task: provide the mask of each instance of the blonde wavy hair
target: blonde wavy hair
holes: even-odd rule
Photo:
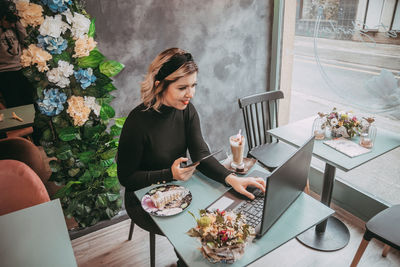
[[[187,52],[181,49],[177,48],[170,48],[160,53],[149,65],[148,71],[144,79],[141,83],[141,99],[143,103],[148,109],[152,108],[158,112],[162,104],[163,95],[166,90],[170,84],[176,81],[180,78],[193,73],[198,72],[198,68],[196,64],[193,60],[187,61],[181,65],[178,69],[167,76],[163,79],[156,85],[156,77],[162,67],[166,63],[170,61],[173,56],[187,54]]]

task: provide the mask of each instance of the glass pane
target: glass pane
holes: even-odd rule
[[[397,2],[395,14],[392,26],[392,30],[395,30],[400,32],[400,6],[399,2]]]
[[[378,128],[384,128],[400,134],[400,33],[390,29],[391,25],[383,25],[380,17],[382,13],[394,15],[396,6],[392,5],[392,10],[384,10],[389,5],[383,5],[383,1],[368,1],[371,5],[366,9],[366,1],[350,0],[299,0],[297,3],[291,95],[290,121],[295,121],[312,116],[316,116],[318,112],[330,112],[334,107],[344,111],[350,111],[358,117],[374,117]],[[361,190],[366,191],[390,203],[400,203],[400,148],[388,153],[349,172],[337,171],[337,175]],[[363,24],[366,20],[368,26],[374,24],[379,25],[379,32],[371,30]],[[323,163],[316,160],[312,162],[323,169]],[[394,25],[396,18],[389,18]]]
[[[384,0],[374,0],[372,1],[368,1],[368,6],[367,13],[365,21],[365,25],[367,29],[378,29],[378,25],[380,24],[382,11],[384,3]]]

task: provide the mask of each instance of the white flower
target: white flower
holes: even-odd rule
[[[70,84],[70,81],[68,77],[72,75],[73,73],[73,65],[68,63],[68,62],[62,60],[58,60],[58,67],[51,70],[46,73],[48,80],[53,83],[62,88],[64,88]]]
[[[95,102],[96,98],[91,96],[85,96],[84,98],[84,102],[86,106],[93,110],[94,114],[99,117],[100,113],[101,106]]]
[[[60,14],[58,14],[53,17],[51,16],[46,16],[44,21],[41,26],[40,25],[39,31],[42,36],[46,36],[47,35],[56,38],[60,37],[61,34],[65,33],[68,28],[69,30],[69,25],[61,20],[63,19],[62,18]]]
[[[74,39],[78,39],[83,37],[84,35],[88,33],[89,29],[91,23],[90,20],[83,15],[75,12],[73,16],[71,12],[68,8],[68,10],[62,13],[66,18],[67,22],[71,25],[71,33]]]
[[[330,122],[331,126],[336,126],[338,124],[338,120],[335,118],[333,118],[333,120],[332,118]]]
[[[60,69],[65,77],[68,77],[72,75],[74,71],[73,70],[74,66],[66,61],[60,60],[58,62],[58,69]]]

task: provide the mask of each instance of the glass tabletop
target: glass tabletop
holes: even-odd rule
[[[244,257],[229,266],[244,266],[249,264],[275,249],[331,215],[334,211],[307,195],[303,193],[299,197],[261,239],[257,239],[247,246]],[[196,224],[193,217],[187,212],[168,217],[158,217],[152,216],[152,218],[185,261],[190,266],[228,266],[225,264],[212,264],[206,260],[198,249],[201,245],[199,241],[187,235],[186,232]],[[192,194],[192,201],[187,210],[197,215],[200,209],[203,209],[213,202],[225,192],[231,188],[208,178],[199,172],[196,172],[191,179],[185,182],[174,181],[171,183],[181,185],[190,190]],[[155,185],[135,191],[136,196],[140,199]],[[257,163],[249,173],[253,170],[264,170]]]
[[[400,146],[400,134],[395,133],[382,129],[378,129],[375,141],[375,144],[371,150],[371,152],[358,156],[352,158],[334,149],[323,143],[325,140],[315,140],[313,154],[316,157],[328,163],[337,168],[347,172],[367,162]],[[296,147],[300,147],[311,135],[313,122],[316,117],[312,117],[272,129],[268,131],[271,135],[279,139]],[[358,137],[353,137],[354,142],[358,143]]]

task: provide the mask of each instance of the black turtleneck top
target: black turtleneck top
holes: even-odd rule
[[[199,118],[195,108],[190,102],[185,110],[178,110],[174,108],[166,106],[162,106],[159,113],[152,109],[146,110],[145,106],[141,104],[131,111],[126,120],[122,130],[119,142],[117,162],[118,170],[118,177],[121,184],[125,187],[127,191],[133,191],[161,182],[168,182],[173,180],[171,169],[173,162],[180,157],[185,157],[188,149],[193,162],[211,153],[203,138],[201,131]],[[213,156],[201,162],[197,169],[210,178],[223,183],[226,176],[232,173],[222,166]]]

